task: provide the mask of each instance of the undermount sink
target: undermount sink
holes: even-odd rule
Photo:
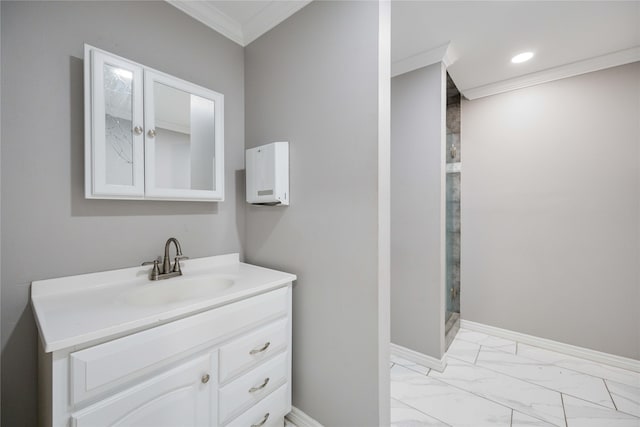
[[[144,306],[165,305],[192,299],[196,299],[212,297],[218,292],[225,290],[231,287],[235,282],[233,279],[220,277],[199,277],[195,278],[181,278],[169,279],[159,282],[149,282],[135,289],[130,290],[121,295],[121,300],[126,303],[133,305]]]

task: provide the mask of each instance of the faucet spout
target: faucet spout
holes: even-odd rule
[[[165,244],[165,248],[164,253],[162,271],[164,274],[172,272],[171,261],[170,263],[169,252],[171,243],[174,243],[176,250],[176,266],[174,266],[173,271],[179,271],[179,258],[182,257],[182,253],[181,246],[179,242],[176,238],[172,237],[167,240]]]
[[[174,277],[181,276],[182,274],[180,263],[180,259],[188,259],[188,256],[183,256],[181,246],[179,242],[175,237],[170,237],[165,244],[164,256],[162,261],[162,265],[159,265],[159,260],[149,261],[142,264],[143,265],[149,265],[153,264],[153,269],[151,270],[149,278],[153,281]],[[173,266],[172,267],[169,255],[170,247],[173,242],[176,248],[176,254]]]

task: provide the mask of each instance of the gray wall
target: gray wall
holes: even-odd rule
[[[298,274],[293,293],[294,320],[293,339],[293,404],[323,424],[329,426],[372,426],[380,424],[378,408],[387,402],[379,402],[379,378],[375,374],[381,361],[378,356],[378,82],[378,2],[313,2],[280,25],[249,45],[245,50],[247,147],[283,140],[290,141],[290,174],[291,206],[285,208],[251,207],[246,212],[246,258],[250,262]]]
[[[640,181],[639,169],[640,121],[640,62],[462,103],[462,133],[465,143],[462,195],[462,318],[469,320],[623,356],[639,359],[640,299]]]
[[[185,254],[194,257],[240,251],[244,230],[243,215],[242,186],[241,172],[243,168],[244,106],[243,48],[163,2],[51,2],[39,3],[2,1],[2,194],[2,415],[2,424],[8,426],[33,426],[36,422],[36,328],[28,302],[30,281],[135,265],[160,254],[165,240],[172,234],[181,240]],[[83,46],[85,42],[225,94],[225,123],[226,201],[222,203],[115,201],[85,200],[83,194]]]
[[[444,163],[443,138],[444,134],[443,113],[446,93],[443,93],[444,72],[441,62],[392,78],[391,92],[391,308],[391,342],[407,348],[440,359],[444,351],[443,339],[444,333],[444,276]]]
[[[1,50],[2,42],[2,30],[1,32],[2,24],[1,26],[2,18],[1,20],[2,12],[1,14],[2,9],[0,6],[0,82],[2,81],[2,74],[1,69],[2,59],[2,48]],[[1,128],[2,118],[2,114],[1,101],[0,104],[0,189],[1,187],[1,139],[2,133]],[[1,288],[1,246],[0,244],[0,290]],[[1,368],[2,364],[1,362],[2,358],[0,353],[0,385],[1,383],[1,374],[2,370]],[[0,322],[2,318],[1,301],[1,291],[0,294]],[[0,199],[0,225],[1,223],[1,197]],[[0,100],[2,99],[1,90],[2,85],[0,84]],[[0,406],[0,425],[1,423],[1,404]],[[1,386],[0,388],[0,403],[1,401]]]

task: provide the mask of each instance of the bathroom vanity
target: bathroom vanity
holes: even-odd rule
[[[32,282],[32,303],[40,334],[39,380],[40,424],[44,426],[216,426],[235,426],[252,427],[282,425],[284,417],[291,409],[291,286],[297,276],[239,262],[238,254],[181,261],[183,276],[157,281],[149,281],[150,267],[140,267]]]

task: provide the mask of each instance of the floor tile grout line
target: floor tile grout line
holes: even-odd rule
[[[446,426],[453,427],[452,425],[447,423],[442,420],[419,409],[402,400],[398,399],[396,399],[392,397],[391,400],[395,400],[411,408],[440,422],[446,425]]]
[[[619,412],[618,413],[629,416],[632,418],[640,420],[640,416],[629,413],[624,411],[618,410],[616,412]],[[573,398],[590,404],[594,404],[594,403],[587,400],[564,393],[566,395]],[[605,408],[611,410],[613,409],[609,408],[603,407]],[[595,406],[600,406],[602,407],[601,405],[597,405]]]
[[[479,349],[475,360],[472,364],[476,366],[490,370],[493,372],[507,376],[556,392],[563,393],[561,391],[518,377],[498,371],[489,367],[477,364],[480,353],[482,349],[483,345],[479,344]],[[604,381],[604,378],[573,369],[557,365],[554,363],[546,362],[524,356],[518,356],[538,363],[553,366],[557,368],[562,369]],[[609,409],[617,409],[617,405],[613,401],[614,408],[609,407],[596,402],[593,402],[569,393],[564,393],[570,396],[575,397],[580,399]],[[462,359],[457,358],[454,356],[453,358],[465,363],[470,363]],[[605,386],[609,395],[612,398],[605,381]],[[513,353],[506,352],[498,349],[502,353],[511,354]],[[496,349],[495,347],[487,346],[483,346],[492,349]],[[610,381],[617,382],[617,381],[609,379]],[[492,335],[484,334],[490,336]]]
[[[564,417],[566,427],[568,427],[568,423],[566,411],[564,401],[563,393],[560,393],[561,400],[562,404],[562,406]]]
[[[427,369],[427,373],[423,373],[422,371],[419,371],[410,367],[400,363],[394,362],[394,366],[396,365],[401,366],[414,372],[425,375],[428,375],[428,372],[432,369],[425,366],[416,363],[410,362],[412,363],[423,368]],[[392,368],[393,366],[389,367]]]
[[[618,411],[618,409],[615,401],[608,387],[608,385],[605,379],[603,378],[602,380],[609,395],[616,411]]]
[[[564,394],[571,397],[593,404],[600,407],[604,409],[615,410],[614,408],[608,407],[598,403],[567,393],[534,383],[527,380],[503,373],[481,365],[474,365],[464,360],[456,359],[457,360],[464,363],[468,365],[486,369],[498,374],[506,376],[544,389],[550,391],[560,394]],[[499,404],[500,403],[481,395],[475,393],[465,389],[461,387],[455,386],[447,382],[435,377],[430,377],[445,383],[478,396]],[[630,415],[637,418],[640,418],[635,415],[624,412],[617,410],[626,415]],[[534,416],[534,418],[541,419],[539,418]],[[506,405],[500,404],[504,406]]]
[[[449,353],[448,357],[456,360],[468,363],[474,363],[467,360],[463,359],[460,357],[454,355],[450,355]],[[478,355],[474,356],[477,357],[477,356]]]
[[[569,396],[577,398],[597,405],[609,409],[614,409],[609,407],[608,407],[596,402],[592,402],[581,397],[575,396],[575,395],[551,388],[547,386],[532,382],[532,381],[501,372],[486,366],[474,364],[474,366],[486,369],[498,374],[499,374],[533,385],[543,388],[547,390],[559,393],[563,393]],[[469,363],[462,360],[456,359],[464,363]],[[597,379],[601,379],[602,378],[590,376]]]
[[[524,344],[530,347],[540,350],[558,354],[570,358],[601,366],[605,368],[610,368],[623,371],[632,375],[639,374],[638,372],[633,371],[608,364],[591,360],[554,350],[550,350],[545,348],[529,344]],[[564,369],[600,379],[604,377],[572,368],[563,366],[553,362],[544,361],[529,355],[520,355],[516,354],[516,355],[535,361],[552,365]],[[504,353],[511,353],[503,351],[496,347],[492,347],[493,349],[498,350]],[[611,381],[618,382],[618,380],[610,378],[606,378]]]
[[[510,427],[513,427],[513,419],[514,409],[511,409]]]
[[[604,378],[589,374],[569,368],[562,367],[553,363],[541,361],[523,356],[518,356],[523,358],[539,364],[556,367],[556,368],[565,370],[600,380],[604,380]],[[477,365],[478,357],[473,363],[473,365],[490,370],[494,372],[514,378],[532,384],[557,392],[561,392],[561,391],[533,382],[529,380],[518,377],[498,371],[487,366],[481,365]],[[594,402],[581,398],[586,401],[599,405],[599,406],[608,407],[596,402]],[[573,397],[579,397],[569,393],[564,393]],[[457,360],[467,363],[466,361],[453,357]],[[481,345],[479,350],[478,355],[479,356],[482,345]],[[500,351],[503,353],[511,354],[513,353],[504,352]],[[615,380],[609,380],[615,382]],[[606,381],[605,384],[606,387]]]
[[[524,344],[533,348],[554,353],[571,358],[602,366],[606,368],[611,368],[627,372],[632,375],[640,373],[638,372],[612,365],[583,358],[569,354],[554,350],[550,350],[545,348],[530,344]],[[529,359],[544,363],[551,364],[560,368],[569,370],[600,379],[603,377],[575,369],[562,366],[555,363],[543,361],[527,355],[521,356]],[[458,338],[467,343],[482,345],[491,349],[499,351],[503,353],[512,354],[513,353],[500,349],[503,347],[497,347],[466,340],[463,338]],[[493,338],[495,338],[512,341],[504,338],[484,333],[483,334]],[[513,341],[516,345],[516,354],[517,356],[519,342]],[[608,378],[610,381],[619,382],[616,379]],[[457,335],[455,339],[458,339]]]
[[[473,365],[476,365],[477,362],[481,351],[482,351],[482,345],[479,345],[479,347],[473,363]]]
[[[596,379],[606,379],[599,376],[574,369],[558,365],[553,363],[542,361],[525,356],[518,356],[529,360],[550,366],[580,374],[586,376]],[[619,383],[619,381],[608,379],[611,381]],[[628,385],[623,383],[619,384]],[[609,366],[608,364],[604,366]]]
[[[506,347],[506,345],[502,346],[493,346],[485,344],[481,344],[481,343],[468,340],[464,339],[465,338],[460,338],[457,336],[454,340],[460,340],[465,342],[468,343],[480,345],[484,345],[485,346],[505,353],[512,354],[514,354],[508,351],[502,350],[502,348]],[[500,338],[498,337],[491,336],[489,337],[496,338]],[[511,342],[515,343],[515,340]]]
[[[503,407],[512,410],[516,410],[502,403],[477,393],[447,382],[439,378],[434,377],[430,376],[429,378],[449,386],[465,392],[473,395],[487,401]],[[517,410],[517,411],[543,422],[554,425],[553,423],[543,419],[538,416],[532,415],[525,412],[521,410]]]

